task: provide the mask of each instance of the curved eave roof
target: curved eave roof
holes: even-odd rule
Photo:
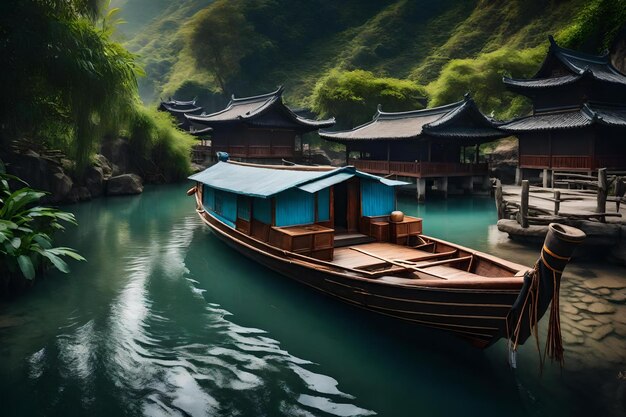
[[[488,138],[494,140],[509,136],[509,134],[494,128],[475,128],[471,129],[467,128],[457,128],[452,127],[439,130],[428,130],[427,133],[432,136],[443,138],[464,138],[471,139]]]
[[[421,136],[424,126],[439,119],[444,115],[454,110],[463,105],[464,101],[461,101],[447,105],[428,109],[417,110],[402,112],[383,112],[379,108],[371,121],[350,130],[332,132],[330,131],[319,131],[320,136],[326,139],[339,142],[357,140],[401,140],[414,139]]]
[[[167,111],[173,113],[186,114],[190,114],[197,113],[202,111],[202,107],[191,107],[181,108],[164,103],[161,103],[161,107],[165,109]]]
[[[500,126],[502,130],[513,133],[521,132],[551,130],[559,130],[580,128],[597,124],[608,126],[626,127],[626,107],[600,106],[587,103],[583,107],[560,112],[531,115],[513,120]]]
[[[372,121],[357,127],[351,130],[334,132],[320,131],[320,136],[328,140],[338,142],[377,140],[407,140],[416,139],[424,134],[439,137],[462,138],[476,138],[485,137],[494,139],[507,136],[494,127],[494,123],[481,113],[472,99],[466,96],[465,100],[443,106],[427,109],[404,112],[389,113],[378,110]],[[454,122],[468,112],[472,112],[472,117],[478,122],[479,126],[455,126]]]
[[[547,87],[554,87],[572,84],[583,78],[581,75],[565,75],[565,76],[550,78],[526,79],[518,79],[503,77],[503,83],[509,88],[532,89],[541,89]]]
[[[201,129],[189,130],[188,133],[194,136],[201,136],[209,134],[214,130],[210,127],[208,127]]]
[[[511,82],[504,81],[507,85],[515,87],[538,88],[564,84],[566,80],[564,77],[547,77],[551,71],[552,59],[556,59],[560,62],[571,72],[571,76],[582,76],[588,72],[594,79],[617,84],[626,85],[626,75],[617,70],[612,64],[608,53],[603,55],[593,55],[565,48],[558,45],[552,36],[549,36],[550,48],[540,68],[534,76],[529,80],[519,80],[505,79]],[[569,80],[569,82],[574,82],[578,80]],[[533,82],[529,84],[524,82]]]
[[[287,120],[296,125],[313,130],[334,125],[335,121],[334,118],[325,120],[314,120],[305,118],[296,114],[283,104],[282,99],[283,87],[273,92],[252,97],[238,98],[233,97],[225,109],[211,114],[193,115],[185,115],[188,119],[201,124],[211,125],[218,124],[239,123],[243,122],[254,125],[268,125],[256,120],[268,112],[273,108],[278,108],[285,116]]]

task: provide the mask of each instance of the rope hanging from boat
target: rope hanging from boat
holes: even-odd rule
[[[530,278],[530,284],[522,307],[522,311],[527,311],[528,323],[528,332],[534,336],[539,357],[540,374],[542,373],[546,358],[559,363],[561,367],[564,365],[564,353],[560,321],[560,276],[562,272],[555,270],[548,264],[547,264],[542,256],[541,260],[536,263],[532,271],[528,274]],[[539,314],[540,304],[540,283],[541,277],[539,271],[540,261],[552,272],[552,293],[547,335],[543,356],[541,352],[538,330],[538,325],[541,317]],[[518,318],[512,335],[508,337],[511,342],[511,348],[515,353],[519,346],[523,315],[522,313]]]
[[[564,363],[564,352],[560,321],[560,282],[561,276],[576,246],[584,240],[585,234],[577,229],[565,226],[551,224],[539,258],[531,271],[527,272],[524,278],[524,284],[516,301],[509,312],[506,322],[506,335],[512,355],[513,362],[515,353],[520,345],[524,343],[530,335],[534,335],[539,356],[540,371],[542,373],[546,358],[558,362],[562,367]],[[539,321],[550,306],[547,336],[543,354],[541,352],[538,330]],[[512,326],[513,332],[509,333]]]

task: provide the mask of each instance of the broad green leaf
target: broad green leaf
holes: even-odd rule
[[[24,255],[20,255],[19,257],[18,255],[17,261],[22,272],[25,278],[31,280],[35,278],[35,272],[34,267],[30,258]]]
[[[86,259],[75,251],[74,249],[66,247],[59,247],[51,249],[47,252],[51,252],[56,255],[63,255],[79,261],[86,261]]]
[[[48,250],[49,251],[44,251],[42,252],[43,256],[44,256],[51,261],[51,262],[56,268],[62,272],[67,273],[69,272],[69,268],[66,262],[56,255],[52,253]]]
[[[22,242],[20,238],[18,237],[13,237],[15,238],[11,239],[11,246],[15,249],[19,249],[20,247]]]
[[[36,234],[33,238],[33,240],[39,244],[43,249],[50,249],[51,247],[51,240],[48,235],[44,234]]]

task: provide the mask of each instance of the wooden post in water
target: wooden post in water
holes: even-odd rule
[[[598,181],[597,200],[597,204],[596,213],[606,213],[606,203],[608,191],[607,179],[606,172],[606,168],[600,168],[598,171]],[[606,222],[606,218],[603,216],[598,218],[600,222]]]
[[[503,219],[505,215],[503,195],[502,186],[500,179],[497,179],[496,182],[495,199],[497,212],[498,220]]]
[[[528,228],[529,225],[528,220],[529,195],[529,180],[523,180],[522,183],[521,197],[520,208],[520,225],[524,228]]]
[[[557,215],[559,214],[560,206],[560,198],[561,194],[560,191],[554,191],[554,197],[555,203],[554,201],[555,206],[554,210],[554,214]]]

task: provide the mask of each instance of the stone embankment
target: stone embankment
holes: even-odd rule
[[[102,154],[97,154],[85,171],[83,178],[78,180],[71,174],[73,170],[73,162],[63,157],[56,156],[52,157],[44,153],[39,153],[31,149],[18,152],[4,153],[0,156],[6,164],[9,173],[22,179],[32,188],[50,193],[44,198],[44,202],[53,204],[62,203],[75,203],[81,201],[85,201],[105,195],[119,195],[138,194],[143,191],[143,181],[141,177],[133,172],[128,160],[123,139],[118,141],[102,149]]]

